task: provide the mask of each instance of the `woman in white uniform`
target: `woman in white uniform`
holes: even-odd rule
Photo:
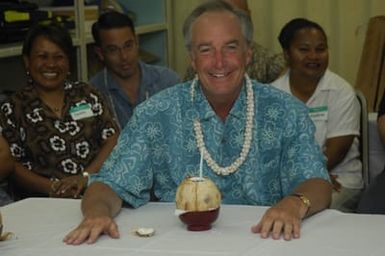
[[[281,30],[279,38],[288,67],[287,73],[272,83],[272,85],[291,94],[303,102],[308,106],[310,115],[316,127],[316,138],[325,155],[331,180],[334,187],[331,208],[337,209],[347,212],[354,211],[363,187],[362,170],[362,165],[360,160],[359,143],[358,139],[360,126],[360,106],[354,90],[351,85],[342,78],[328,69],[328,60],[329,56],[327,38],[326,34],[320,24],[301,18],[290,20]]]

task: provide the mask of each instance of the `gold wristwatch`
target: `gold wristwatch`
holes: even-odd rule
[[[309,211],[311,206],[311,202],[308,197],[307,198],[304,194],[300,193],[293,193],[289,195],[292,196],[297,197],[304,203],[307,208],[307,209],[305,216]]]

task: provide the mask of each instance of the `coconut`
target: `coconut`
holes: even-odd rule
[[[176,208],[180,210],[187,211],[206,211],[215,209],[219,208],[221,201],[221,195],[219,190],[213,181],[207,178],[193,177],[184,179],[181,184],[178,186],[176,194]]]
[[[4,233],[2,232],[3,228],[1,214],[0,212],[0,242],[3,241],[8,240],[14,237],[14,234],[11,232],[4,232]]]

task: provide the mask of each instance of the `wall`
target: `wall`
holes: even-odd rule
[[[385,15],[385,0],[248,0],[255,29],[255,40],[264,46],[268,46],[273,50],[277,52],[281,50],[277,41],[277,37],[282,26],[291,19],[295,17],[304,17],[318,22],[325,30],[328,36],[330,52],[330,69],[338,73],[354,85],[355,81],[366,31],[366,26],[370,17],[378,15]],[[202,1],[200,0],[184,0],[182,1],[174,0],[172,4],[173,8],[173,16],[175,21],[173,25],[175,52],[174,67],[179,74],[184,74],[188,61],[187,54],[183,45],[182,31],[183,21],[192,9]]]
[[[185,50],[182,32],[183,23],[185,19],[193,9],[196,6],[202,1],[200,0],[173,0],[171,5],[172,9],[172,16],[174,21],[172,25],[173,36],[174,46],[174,60],[170,62],[174,64],[172,68],[175,70],[183,77],[185,73],[186,67],[188,66],[189,60],[186,49]]]

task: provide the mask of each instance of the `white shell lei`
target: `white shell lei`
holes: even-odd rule
[[[253,123],[254,111],[254,98],[251,80],[247,75],[245,75],[246,83],[246,91],[247,89],[246,98],[247,105],[246,108],[246,124],[244,138],[244,143],[240,155],[231,165],[224,167],[219,166],[215,160],[211,156],[206,147],[204,142],[202,129],[200,121],[197,119],[194,120],[194,130],[198,148],[207,164],[216,174],[225,176],[233,173],[237,171],[238,169],[245,161],[250,149],[252,138]],[[195,77],[191,85],[191,100],[194,101],[195,91],[195,86],[199,78]]]

